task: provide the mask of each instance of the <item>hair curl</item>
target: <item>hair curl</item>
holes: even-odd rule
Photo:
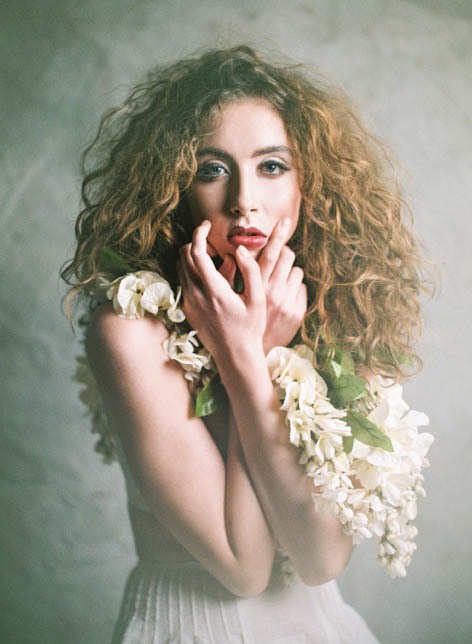
[[[300,333],[302,340],[316,349],[320,344],[339,345],[357,355],[371,370],[398,376],[403,373],[406,359],[421,364],[413,349],[421,328],[419,294],[425,284],[421,271],[422,261],[404,215],[409,213],[402,199],[383,145],[364,128],[346,96],[300,65],[269,63],[247,45],[228,49],[213,50],[152,71],[145,82],[135,87],[123,104],[103,115],[96,138],[84,152],[82,194],[84,206],[76,222],[77,249],[74,258],[65,265],[61,275],[70,286],[69,298],[81,292],[93,301],[94,283],[104,273],[103,248],[109,247],[135,269],[159,270],[174,286],[177,278],[175,270],[178,248],[190,239],[192,224],[183,197],[191,185],[197,169],[196,153],[201,140],[209,130],[216,110],[229,101],[250,97],[265,99],[282,117],[299,171],[302,205],[298,227],[290,243],[304,272],[309,294],[308,310]]]

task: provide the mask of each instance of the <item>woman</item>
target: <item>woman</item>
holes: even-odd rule
[[[147,82],[137,87],[123,105],[105,116],[92,150],[99,154],[83,183],[84,208],[77,223],[78,250],[63,275],[90,303],[86,336],[87,355],[103,401],[107,427],[97,408],[94,415],[102,424],[101,451],[116,450],[126,478],[131,519],[139,562],[129,578],[113,642],[323,642],[376,642],[361,618],[342,601],[334,580],[347,565],[354,542],[340,517],[313,508],[316,482],[300,464],[300,452],[288,439],[287,418],[267,365],[278,350],[303,340],[315,366],[322,370],[339,346],[355,367],[348,377],[401,376],[403,356],[415,357],[411,346],[419,325],[418,292],[421,286],[414,240],[402,220],[402,201],[385,174],[375,145],[343,97],[310,80],[298,68],[269,64],[247,46],[209,52],[152,73]],[[331,426],[340,427],[336,445],[351,431],[332,405]],[[352,474],[347,486],[362,489],[363,481]],[[210,401],[210,415],[198,408]]]

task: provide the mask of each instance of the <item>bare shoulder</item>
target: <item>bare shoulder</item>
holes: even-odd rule
[[[155,360],[160,356],[164,358],[162,344],[168,335],[167,329],[159,319],[147,315],[142,319],[130,319],[122,318],[115,313],[110,302],[100,306],[93,314],[87,330],[85,344],[88,357],[92,367],[98,367],[103,361],[115,363],[119,363],[123,367],[125,363],[133,363],[137,360],[144,361],[146,355],[152,354]]]
[[[155,424],[142,419],[145,416],[161,422],[162,428],[166,425],[164,421],[169,407],[168,400],[180,400],[182,404],[178,411],[173,410],[174,415],[181,412],[186,419],[192,406],[190,392],[182,368],[165,353],[163,343],[169,334],[163,323],[157,318],[146,316],[142,319],[128,319],[119,317],[113,310],[111,305],[103,304],[92,316],[86,337],[86,349],[88,360],[100,390],[111,426],[123,433],[140,426],[150,428]]]

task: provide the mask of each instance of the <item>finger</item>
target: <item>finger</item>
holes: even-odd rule
[[[301,283],[297,296],[296,305],[297,310],[305,314],[307,309],[308,299],[307,297],[308,293],[306,284]]]
[[[303,282],[304,274],[303,269],[297,266],[293,266],[291,270],[288,278],[286,282],[287,286],[287,290],[290,292],[298,292],[300,286]]]
[[[200,281],[199,273],[194,263],[191,253],[191,244],[186,244],[179,249],[181,267],[188,281],[194,281],[192,282]]]
[[[276,307],[282,305],[289,308],[295,306],[300,288],[303,282],[304,275],[303,270],[299,267],[293,267],[290,271],[288,278],[281,282],[277,281],[272,277],[265,291],[266,297],[268,304]]]
[[[187,297],[191,290],[194,293],[207,294],[201,277],[194,263],[191,253],[191,244],[188,244],[180,249],[180,253],[181,259],[180,263],[183,274],[183,287],[185,284],[185,289],[187,292]]]
[[[276,288],[280,289],[284,288],[292,272],[295,259],[295,253],[287,246],[283,246],[280,253],[279,258],[269,279],[270,288]],[[302,275],[303,277],[303,270]]]
[[[218,257],[218,252],[208,239],[207,240],[207,251],[208,255],[212,258],[214,258]]]
[[[236,262],[231,254],[227,254],[224,258],[223,263],[219,269],[220,274],[228,281],[232,288],[234,288],[234,280],[237,268]]]
[[[258,263],[250,254],[247,248],[243,246],[238,246],[236,253],[236,260],[244,282],[244,292],[243,296],[246,301],[255,305],[260,303],[265,302],[265,298],[260,270]]]
[[[266,284],[270,277],[277,262],[282,248],[288,240],[290,222],[289,218],[283,218],[278,222],[273,231],[268,242],[262,251],[258,261],[261,273],[263,283]]]
[[[220,275],[216,269],[214,264],[207,252],[207,239],[211,226],[210,221],[206,220],[195,228],[190,247],[190,256],[197,273],[205,286],[212,284],[217,285]]]

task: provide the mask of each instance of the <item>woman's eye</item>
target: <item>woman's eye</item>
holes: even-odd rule
[[[263,163],[261,167],[264,174],[271,175],[279,175],[289,170],[289,167],[284,163],[280,161],[272,160],[268,160]]]
[[[197,171],[196,175],[198,179],[205,181],[210,181],[223,175],[227,173],[226,167],[216,163],[207,163],[209,164],[202,165]]]

